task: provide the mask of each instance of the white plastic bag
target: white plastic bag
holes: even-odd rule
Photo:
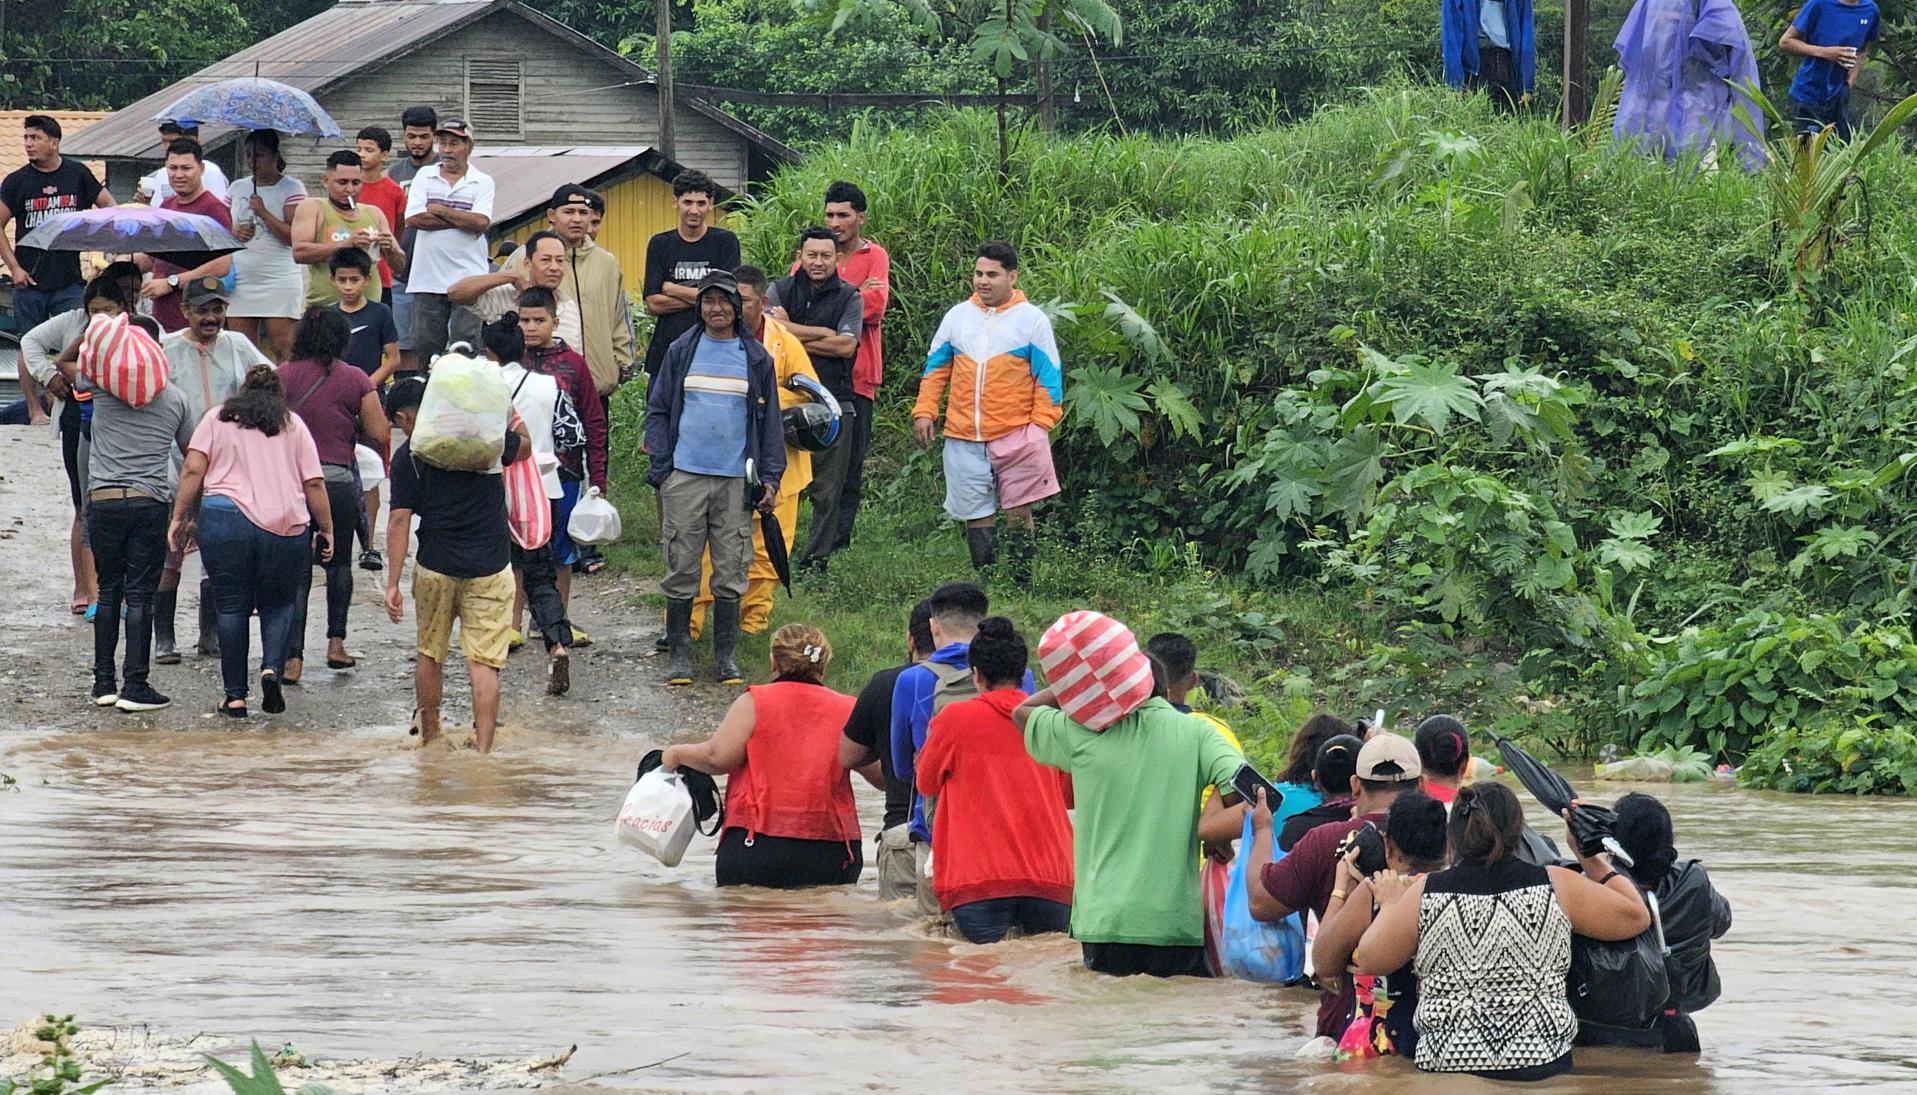
[[[496,365],[449,352],[434,359],[410,440],[412,454],[434,467],[453,471],[500,472],[505,435],[512,409],[510,391]]]
[[[568,521],[568,534],[575,543],[594,545],[616,542],[621,534],[621,519],[616,507],[603,497],[598,487],[590,487],[576,503]]]
[[[656,767],[637,781],[627,795],[616,824],[617,839],[653,856],[670,868],[679,864],[696,830],[692,797],[677,773]]]

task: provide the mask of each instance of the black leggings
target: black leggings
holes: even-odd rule
[[[334,534],[332,560],[324,565],[326,581],[327,626],[326,637],[344,639],[354,585],[353,571],[352,536],[362,500],[353,483],[328,478],[325,483]],[[295,595],[295,614],[288,640],[287,659],[303,659],[305,627],[312,579],[312,565],[303,568]]]
[[[863,857],[860,840],[844,842],[776,837],[756,833],[748,844],[746,831],[737,827],[725,829],[716,852],[716,881],[718,886],[747,885],[786,889],[857,883],[863,870]]]
[[[1114,943],[1084,942],[1081,946],[1084,965],[1095,972],[1116,976],[1148,975],[1158,977],[1186,976],[1209,977],[1203,946],[1182,946]]]

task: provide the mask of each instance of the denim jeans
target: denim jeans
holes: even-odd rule
[[[1794,98],[1790,100],[1792,120],[1795,132],[1801,135],[1814,135],[1827,127],[1833,127],[1832,138],[1843,143],[1851,140],[1853,133],[1848,108],[1850,97],[1849,87],[1845,87],[1829,102],[1821,104],[1810,104]]]
[[[557,573],[551,543],[529,550],[512,545],[511,552],[512,566],[521,573],[526,601],[535,628],[539,631],[549,652],[557,646],[572,646],[571,625],[566,613],[566,607],[557,587]]]
[[[262,648],[261,669],[283,671],[294,609],[293,596],[300,575],[310,575],[310,532],[278,537],[254,525],[230,498],[210,494],[201,505],[198,539],[203,564],[212,581],[217,607],[224,692],[227,699],[244,700],[248,694],[248,668],[251,612],[258,607]]]
[[[22,335],[52,316],[80,308],[85,284],[77,283],[50,291],[35,287],[15,288],[13,295],[13,315],[16,332]]]
[[[1000,942],[1015,925],[1026,936],[1070,931],[1071,905],[1037,897],[1008,897],[970,902],[950,909],[954,925],[968,941],[979,944]]]
[[[166,535],[170,517],[168,505],[145,497],[88,502],[87,539],[94,555],[98,586],[98,605],[94,623],[94,684],[111,686],[115,680],[115,657],[122,627],[121,610],[123,602],[127,610],[124,625],[127,643],[123,669],[125,690],[147,683],[152,633],[152,606],[166,552]]]
[[[324,565],[327,615],[327,639],[345,639],[354,583],[352,544],[354,527],[363,508],[363,500],[354,481],[341,476],[336,465],[327,465],[325,485],[334,533],[333,558]],[[312,581],[313,564],[310,558],[301,568],[294,600],[294,615],[289,634],[286,658],[304,659],[304,641]]]

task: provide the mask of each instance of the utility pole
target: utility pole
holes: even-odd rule
[[[1590,109],[1589,66],[1590,0],[1566,0],[1563,87],[1563,124],[1566,129],[1573,128],[1588,120]]]
[[[656,85],[658,92],[658,122],[657,151],[667,159],[675,159],[674,100],[671,66],[671,0],[656,0]]]

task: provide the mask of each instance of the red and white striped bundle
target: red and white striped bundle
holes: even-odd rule
[[[1057,620],[1041,637],[1039,645],[1040,662],[1050,686],[1066,715],[1092,731],[1102,731],[1142,705],[1152,694],[1153,683],[1150,663],[1127,626],[1103,614],[1088,610],[1069,613]]]
[[[134,407],[142,407],[155,398],[168,383],[169,371],[164,351],[153,337],[123,314],[114,316],[97,315],[92,318],[83,336],[78,353],[79,371],[90,383]]]

